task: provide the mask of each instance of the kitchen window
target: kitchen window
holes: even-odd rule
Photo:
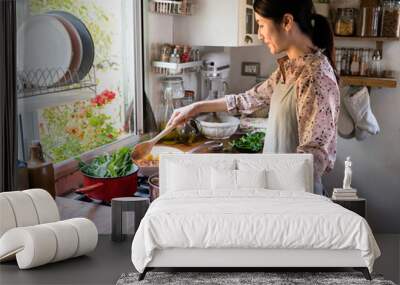
[[[112,150],[122,145],[131,144],[137,141],[137,135],[142,132],[143,122],[142,99],[143,95],[141,1],[110,0],[17,0],[17,74],[19,138],[19,159],[29,160],[29,146],[32,140],[40,140],[46,158],[54,162],[57,169],[65,169],[77,164],[73,159],[84,154],[88,157],[92,154]]]

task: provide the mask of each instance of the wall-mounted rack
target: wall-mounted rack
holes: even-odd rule
[[[361,86],[373,87],[382,88],[396,88],[397,86],[397,80],[394,78],[382,78],[372,77],[350,76],[340,76],[340,79],[342,83],[346,85]]]
[[[194,72],[199,71],[203,63],[202,61],[196,61],[184,63],[174,63],[159,61],[153,61],[153,71],[156,73],[166,75],[176,75],[181,74],[187,72]]]
[[[376,49],[379,50],[381,55],[383,54],[383,44],[386,42],[400,41],[400,38],[396,37],[370,37],[350,36],[335,36],[335,40],[345,40],[360,41],[375,42],[376,44]]]
[[[188,16],[192,15],[193,5],[192,1],[188,0],[175,1],[173,0],[151,0],[150,3],[150,11],[154,13],[162,14],[166,15],[187,16]]]
[[[363,86],[381,88],[397,88],[397,80],[394,78],[365,77],[359,76],[346,76],[342,75],[341,78],[342,83],[346,85]],[[400,38],[396,37],[371,37],[349,36],[335,36],[335,40],[348,40],[355,41],[376,42],[376,49],[379,50],[381,55],[383,55],[383,44],[387,42],[392,42],[400,40]]]

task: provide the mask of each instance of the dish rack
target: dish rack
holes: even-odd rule
[[[95,97],[96,93],[96,73],[95,68],[93,65],[88,74],[81,81],[78,72],[60,68],[40,69],[28,71],[23,71],[17,72],[17,92],[18,98],[25,98],[47,94],[56,93],[79,89],[88,88],[92,90]]]
[[[154,13],[156,13],[170,15],[188,16],[192,14],[193,6],[193,2],[190,0],[153,0],[151,1],[150,2],[150,11]]]

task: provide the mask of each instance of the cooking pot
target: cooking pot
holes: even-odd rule
[[[83,176],[83,181],[84,187],[75,190],[75,192],[82,193],[86,195],[90,198],[99,200],[107,202],[111,202],[112,198],[125,197],[132,197],[137,190],[137,176],[139,168],[136,164],[134,168],[128,175],[114,178],[101,178],[88,175],[82,172]]]

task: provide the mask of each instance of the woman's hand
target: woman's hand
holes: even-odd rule
[[[167,124],[167,126],[178,127],[176,126],[182,125],[198,114],[197,107],[196,103],[186,106],[182,107],[175,110],[172,115]]]
[[[189,105],[175,110],[173,114],[167,124],[167,126],[178,127],[176,126],[182,125],[192,118],[203,112],[226,112],[227,108],[225,98],[219,98],[219,99],[203,101],[194,103]]]

